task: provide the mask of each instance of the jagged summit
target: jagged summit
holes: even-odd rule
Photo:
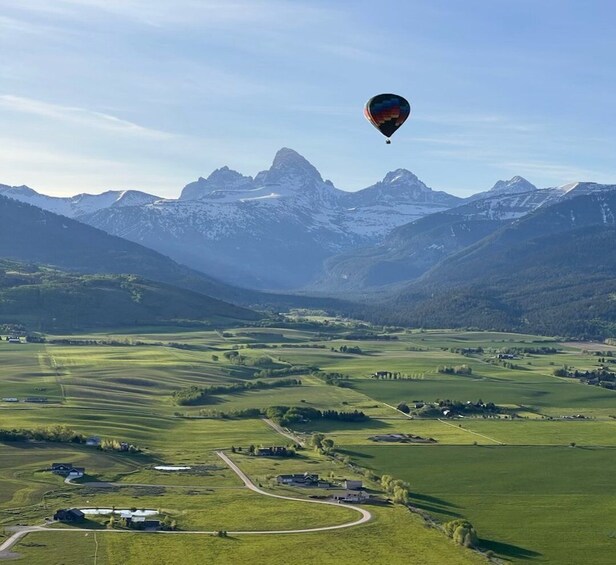
[[[364,189],[348,195],[347,200],[356,206],[371,206],[384,204],[388,205],[401,204],[411,204],[415,205],[434,204],[448,206],[455,206],[461,199],[443,192],[433,190],[424,183],[413,173],[406,169],[401,168],[388,172],[382,180],[371,186]]]
[[[181,200],[194,200],[206,197],[218,191],[227,191],[248,190],[252,187],[254,180],[252,177],[243,175],[227,166],[224,166],[213,171],[207,178],[199,177],[199,179],[185,186],[179,198]]]
[[[489,192],[491,193],[514,194],[538,190],[536,186],[531,183],[524,178],[518,175],[517,175],[508,180],[498,180]]]
[[[271,184],[277,184],[285,180],[298,182],[301,184],[312,183],[316,182],[320,183],[324,182],[318,170],[306,159],[294,150],[287,148],[282,148],[276,154],[269,170],[259,173],[255,178],[256,183]]]
[[[382,183],[386,184],[403,183],[419,183],[427,188],[425,184],[421,183],[418,178],[415,174],[408,170],[403,168],[400,168],[393,171],[388,172],[383,179]]]

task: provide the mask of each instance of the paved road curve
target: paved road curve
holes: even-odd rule
[[[244,472],[222,451],[215,452],[239,477],[247,488],[261,495],[286,500],[315,504],[324,504],[339,507],[349,508],[361,514],[360,518],[352,522],[331,526],[289,530],[260,530],[228,531],[229,535],[252,535],[308,533],[334,530],[352,527],[368,522],[372,517],[370,512],[360,507],[347,504],[327,501],[305,499],[273,494],[263,490],[254,484]],[[39,525],[33,526],[23,526],[7,527],[6,530],[15,532],[0,545],[0,560],[14,558],[14,554],[9,550],[25,536],[32,532],[73,533],[77,532],[114,533],[135,533],[135,530],[108,530],[77,528],[57,529]],[[213,535],[217,532],[196,530],[198,531],[169,531],[147,532],[151,534],[186,535]]]
[[[222,451],[215,452],[238,476],[244,483],[247,488],[259,494],[270,497],[307,503],[331,505],[338,507],[349,508],[361,514],[361,518],[356,521],[333,526],[294,530],[262,531],[228,532],[238,534],[265,534],[276,533],[280,534],[287,533],[302,533],[333,530],[351,527],[359,525],[369,521],[372,517],[370,512],[360,507],[342,503],[318,500],[306,499],[274,494],[263,490],[255,485],[241,469]]]

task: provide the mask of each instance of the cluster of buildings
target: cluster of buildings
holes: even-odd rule
[[[134,515],[130,510],[123,510],[118,512],[120,518],[126,527],[145,530],[156,530],[160,528],[161,524],[160,520],[150,518],[146,516],[138,515]],[[81,509],[72,508],[70,509],[59,509],[53,516],[53,520],[68,523],[81,522],[85,520],[85,514]]]
[[[361,480],[344,479],[341,484],[343,490],[341,490],[330,482],[319,478],[319,474],[309,473],[297,474],[285,474],[277,476],[277,484],[286,486],[305,487],[332,489],[325,498],[340,502],[366,502],[371,496],[363,490],[363,484]]]

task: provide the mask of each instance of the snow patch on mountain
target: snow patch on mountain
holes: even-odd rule
[[[77,218],[103,209],[115,207],[142,206],[157,201],[159,197],[136,190],[112,190],[96,195],[83,193],[70,197],[54,197],[41,194],[26,186],[17,187],[4,185],[0,185],[0,194],[19,201],[42,208],[49,211],[72,218]]]
[[[567,198],[577,197],[578,196],[616,190],[616,185],[608,184],[603,184],[591,182],[576,182],[561,186],[559,189]]]

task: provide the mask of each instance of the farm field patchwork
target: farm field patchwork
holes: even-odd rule
[[[242,448],[233,458],[254,482],[271,492],[301,498],[327,495],[327,490],[277,486],[277,474],[311,472],[329,480],[362,479],[377,498],[385,499],[378,484],[365,478],[353,464],[409,482],[412,504],[441,521],[464,517],[475,525],[486,549],[507,562],[579,563],[584,550],[588,563],[608,563],[616,525],[609,524],[616,502],[610,494],[609,472],[616,460],[616,392],[553,376],[554,369],[566,365],[589,371],[599,365],[598,356],[578,344],[563,344],[537,336],[480,332],[397,332],[387,340],[350,340],[345,337],[354,324],[329,322],[319,328],[234,328],[223,332],[152,328],[49,337],[55,343],[11,345],[0,342],[0,398],[18,397],[21,402],[0,402],[0,429],[63,426],[82,434],[135,443],[143,453],[100,452],[97,448],[62,443],[0,442],[0,525],[39,524],[59,507],[143,507],[160,509],[176,520],[180,530],[289,529],[340,524],[358,518],[352,510],[268,498],[246,490],[239,478],[214,452]],[[145,535],[123,532],[31,532],[12,548],[26,563],[49,563],[49,556],[62,552],[64,563],[95,562],[100,563],[166,563],[176,551],[188,565],[206,554],[222,563],[380,563],[380,555],[388,555],[387,563],[480,563],[486,558],[458,546],[400,505],[369,505],[371,522],[336,532],[219,538],[196,534]],[[278,405],[343,412],[362,411],[369,419],[354,422],[326,419],[292,423],[291,428],[305,442],[316,432],[333,440],[338,460],[306,448],[290,459],[247,456],[248,446],[288,445],[292,443],[259,418],[228,418],[228,414]],[[287,377],[260,374],[263,368],[299,367],[289,377],[302,380],[302,385],[214,394],[196,406],[178,406],[172,393],[190,386],[207,387]],[[395,409],[399,403],[433,402],[438,399],[493,402],[508,410],[494,417],[410,418]],[[87,467],[82,486],[68,485],[45,469],[56,460]],[[369,438],[389,434],[408,434],[436,440],[432,445],[394,444]],[[344,374],[344,386],[331,386],[311,370]],[[156,465],[192,466],[187,472],[155,471]],[[470,366],[470,374],[443,374],[441,368]],[[518,351],[510,363],[497,359],[498,350]],[[377,370],[398,374],[396,378],[374,379]],[[87,481],[114,482],[111,487],[88,486]],[[45,397],[46,403],[22,402],[28,396]],[[102,528],[103,518],[86,522]],[[340,349],[360,347],[360,354]]]

